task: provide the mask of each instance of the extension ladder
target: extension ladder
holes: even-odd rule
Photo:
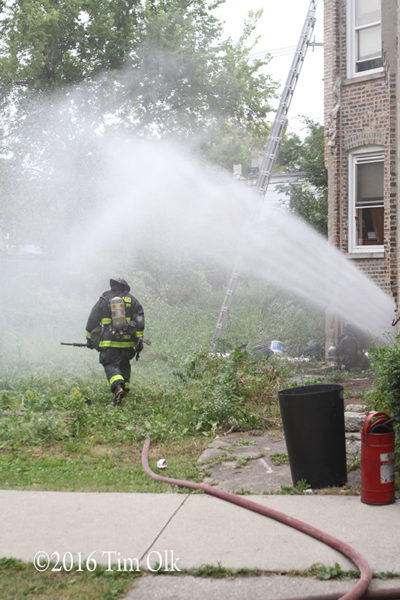
[[[288,112],[305,57],[315,25],[315,16],[318,0],[312,0],[310,4],[291,66],[279,104],[271,131],[268,138],[267,145],[259,171],[256,186],[256,192],[265,197],[278,152],[286,129]],[[232,272],[221,308],[214,329],[210,344],[210,351],[215,352],[217,344],[227,320],[234,293],[238,282],[239,274],[235,267]]]

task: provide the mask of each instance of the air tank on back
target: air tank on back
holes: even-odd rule
[[[126,321],[125,306],[123,299],[117,296],[110,300],[111,316],[112,327],[114,331],[118,332],[122,332],[126,329],[127,323]]]

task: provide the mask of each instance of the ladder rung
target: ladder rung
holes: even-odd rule
[[[256,191],[263,194],[265,197],[276,157],[279,148],[286,128],[288,111],[304,60],[315,23],[316,0],[311,0],[307,14],[293,58],[286,82],[276,114],[275,119],[268,138],[267,145],[262,163],[259,172],[256,185]],[[224,302],[219,314],[211,342],[211,349],[215,350],[217,342],[227,317],[238,277],[238,273],[234,271],[231,276],[227,292],[226,291]]]

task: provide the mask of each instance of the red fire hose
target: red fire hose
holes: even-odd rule
[[[150,446],[150,437],[146,436],[142,452],[142,465],[146,474],[158,481],[191,489],[203,491],[208,494],[281,522],[306,534],[330,546],[347,557],[358,567],[361,576],[356,585],[344,595],[332,594],[317,597],[321,600],[356,600],[363,597],[368,598],[391,599],[400,599],[400,590],[388,590],[377,592],[367,592],[372,576],[371,568],[364,558],[352,547],[335,537],[317,528],[274,509],[266,507],[248,499],[205,484],[165,477],[154,473],[150,468],[148,462],[148,450]],[[306,597],[311,600],[310,596]]]

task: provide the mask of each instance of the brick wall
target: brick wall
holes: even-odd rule
[[[325,54],[325,158],[329,183],[329,239],[344,252],[348,252],[348,160],[349,152],[367,145],[384,146],[384,244],[385,252],[383,258],[354,258],[360,268],[388,293],[397,298],[397,245],[396,130],[397,118],[396,85],[397,57],[394,58],[392,36],[396,37],[396,24],[390,22],[393,18],[392,0],[387,0],[386,10],[391,9],[391,15],[385,13],[383,31],[390,52],[384,53],[384,72],[367,75],[353,79],[347,79],[346,50],[346,0],[325,0],[324,44]],[[385,38],[382,44],[385,50]]]

